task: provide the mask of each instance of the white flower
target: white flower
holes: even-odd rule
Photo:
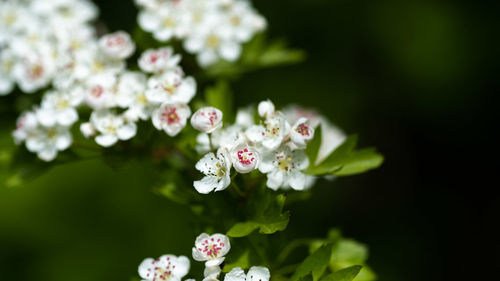
[[[251,146],[247,144],[242,144],[235,147],[231,150],[231,158],[233,166],[235,170],[241,173],[248,173],[257,168],[259,164],[260,160],[260,156],[258,151]]]
[[[154,126],[159,130],[163,130],[170,136],[175,136],[186,126],[187,120],[191,114],[191,110],[186,104],[180,103],[165,103],[160,106],[160,108],[154,111],[152,115],[152,121]]]
[[[300,118],[294,125],[291,130],[290,135],[292,142],[300,148],[305,148],[305,147],[307,143],[308,142],[313,139],[314,135],[314,130],[309,124],[309,122],[307,118]]]
[[[155,49],[149,49],[144,52],[139,59],[138,63],[140,68],[145,72],[152,73],[158,73],[166,71],[175,69],[180,61],[182,57],[178,54],[174,55],[173,50],[170,46],[165,48]]]
[[[105,111],[96,111],[92,113],[90,119],[92,124],[95,128],[100,134],[96,136],[95,141],[100,145],[106,147],[112,146],[114,144],[119,140],[127,140],[131,138],[136,135],[137,128],[135,123],[127,122],[122,116],[113,114],[111,111],[103,110]]]
[[[316,161],[316,165],[320,163],[336,149],[346,138],[345,133],[339,128],[334,125],[325,118],[315,111],[310,109],[305,108],[295,105],[291,105],[286,108],[283,111],[287,118],[291,123],[296,123],[299,119],[304,117],[308,119],[312,127],[316,128],[321,125],[322,127],[322,137],[321,144]]]
[[[216,130],[222,126],[222,121],[223,113],[219,109],[212,107],[203,107],[195,112],[191,118],[191,125],[196,129],[202,132],[210,133]]]
[[[226,33],[221,29],[198,28],[198,29],[192,32],[184,42],[184,47],[188,52],[197,54],[197,61],[201,66],[205,67],[215,63],[221,58],[222,58],[228,61],[234,61],[238,59],[241,53],[241,46],[234,39],[230,37],[230,34]]]
[[[269,100],[265,101],[263,101],[258,104],[258,110],[259,116],[266,118],[271,116],[273,115],[275,111],[275,107],[273,103]]]
[[[58,126],[60,125],[56,125],[52,127],[39,126],[30,131],[26,138],[26,148],[30,151],[36,153],[39,158],[45,161],[52,161],[56,157],[58,152],[66,149],[70,146],[72,141],[72,137],[68,127]]]
[[[199,193],[206,194],[212,191],[219,191],[223,190],[229,186],[231,180],[230,177],[231,162],[226,149],[224,148],[219,148],[216,155],[211,152],[207,154],[200,160],[196,163],[195,168],[201,172],[205,174],[205,177],[198,181],[194,181],[194,187]]]
[[[174,71],[169,71],[159,75],[151,77],[148,81],[148,88],[146,91],[146,96],[148,100],[155,103],[174,102],[189,103],[194,96],[196,91],[196,81],[191,77],[183,78],[183,74],[179,69]]]
[[[85,101],[91,108],[96,109],[108,108],[115,105],[115,95],[114,93],[116,89],[115,87],[117,80],[116,75],[112,72],[103,72],[96,75],[91,76],[87,81],[85,91]]]
[[[55,66],[52,61],[49,60],[49,56],[47,53],[43,55],[31,52],[33,53],[26,53],[20,61],[15,66],[13,73],[19,86],[23,92],[28,93],[32,93],[46,86],[50,83],[51,79]]]
[[[263,154],[259,166],[260,171],[267,174],[267,186],[272,189],[276,190],[281,187],[286,189],[290,187],[296,190],[303,190],[309,187],[311,183],[310,178],[312,177],[301,172],[301,170],[306,169],[310,165],[307,157],[303,150],[292,150],[286,144],[281,146],[276,151],[269,151]]]
[[[269,269],[265,267],[254,266],[249,269],[248,274],[244,274],[246,273],[239,267],[233,268],[230,272],[225,275],[224,281],[269,281],[270,277],[270,273]]]
[[[203,233],[197,237],[195,241],[195,246],[192,250],[192,254],[193,258],[197,261],[206,261],[205,264],[206,267],[211,267],[220,265],[224,260],[224,256],[229,252],[230,248],[230,244],[229,240],[227,236],[222,234],[216,234],[210,235]]]
[[[34,112],[26,112],[19,116],[16,123],[16,129],[14,130],[12,134],[14,138],[15,143],[18,144],[26,140],[26,139],[30,134],[38,125],[38,121]]]
[[[288,137],[290,130],[290,125],[284,117],[283,115],[278,112],[273,115],[264,121],[264,126],[260,125],[255,125],[249,128],[245,132],[247,136],[252,142],[261,143],[265,148],[269,150],[273,150],[279,147],[282,143]]]
[[[49,91],[44,96],[40,108],[36,110],[37,117],[40,123],[45,126],[52,126],[57,123],[64,126],[70,126],[78,120],[78,114],[75,108],[77,106],[81,103],[83,96],[79,95],[76,91],[69,92],[61,91]]]
[[[190,266],[190,262],[188,258],[184,256],[177,257],[173,255],[164,255],[159,258],[155,260],[151,258],[145,259],[139,266],[138,270],[139,274],[143,280],[154,281],[180,281],[188,273]]]
[[[119,31],[103,36],[99,41],[99,45],[100,49],[104,54],[113,59],[125,59],[132,55],[135,50],[135,45],[131,38],[129,34],[123,31]]]

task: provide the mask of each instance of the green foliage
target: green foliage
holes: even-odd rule
[[[315,144],[316,151],[310,150],[307,152],[311,162],[310,166],[304,172],[314,175],[328,175],[345,176],[359,174],[378,167],[381,165],[384,159],[382,155],[376,152],[375,148],[367,148],[359,150],[355,150],[358,137],[355,135],[349,137],[327,157],[321,163],[317,164],[311,159],[317,160],[313,157],[318,154],[319,147],[316,139],[320,139],[321,134],[317,134],[312,142]]]
[[[358,274],[362,268],[362,266],[356,265],[354,266],[348,267],[332,273],[328,275],[321,279],[321,281],[352,281]]]
[[[317,281],[323,274],[328,266],[331,255],[332,249],[332,244],[329,243],[323,246],[318,249],[311,255],[304,260],[299,266],[289,281],[297,281],[311,273],[313,281]]]
[[[258,228],[261,234],[271,234],[283,230],[287,227],[289,220],[289,212],[283,212],[284,203],[286,199],[285,195],[281,194],[275,196],[266,190],[264,192],[258,193],[254,199],[254,216],[248,221],[237,223],[227,232],[227,235],[233,237],[243,237],[248,235]]]

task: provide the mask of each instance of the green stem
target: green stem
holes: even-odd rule
[[[234,188],[234,189],[240,196],[244,196],[245,194],[239,187],[235,181],[235,177],[236,177],[238,173],[237,172],[233,172],[235,173],[231,176],[231,184]]]

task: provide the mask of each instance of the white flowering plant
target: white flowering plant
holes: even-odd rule
[[[196,224],[203,231],[218,231],[225,234],[200,234],[191,252],[193,260],[205,262],[204,280],[218,280],[224,273],[227,281],[310,280],[317,281],[349,280],[368,281],[376,279],[374,273],[366,265],[366,247],[352,240],[342,238],[338,231],[332,231],[326,239],[310,239],[285,243],[284,237],[272,235],[286,230],[290,217],[286,201],[306,199],[316,181],[358,174],[379,167],[384,158],[372,148],[356,150],[357,136],[348,136],[318,112],[299,105],[290,105],[280,109],[269,99],[236,109],[234,105],[239,96],[231,90],[231,82],[247,72],[278,65],[296,63],[305,58],[301,51],[288,49],[283,43],[265,40],[266,19],[246,0],[136,0],[138,27],[132,31],[103,32],[95,27],[99,10],[88,0],[13,0],[0,3],[0,95],[6,95],[3,111],[20,113],[10,138],[1,149],[0,160],[8,175],[5,181],[7,186],[19,186],[52,166],[90,158],[102,158],[114,167],[133,161],[153,161],[156,175],[154,190],[172,201],[186,205],[199,219]],[[137,269],[142,280],[182,280],[189,273],[190,261],[186,256],[163,255],[157,259],[146,258]],[[289,263],[288,256],[297,246],[309,247],[312,254],[301,263]],[[230,253],[231,241],[239,247]]]

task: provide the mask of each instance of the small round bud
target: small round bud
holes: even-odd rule
[[[259,116],[267,118],[268,117],[275,113],[275,107],[273,103],[269,100],[265,101],[259,102],[258,109]]]
[[[82,134],[83,134],[85,138],[89,138],[94,136],[96,133],[96,129],[92,123],[86,122],[87,123],[82,123],[80,126],[80,130]]]
[[[191,119],[191,125],[196,129],[202,132],[210,133],[221,127],[223,123],[222,122],[223,113],[219,109],[212,107],[203,107],[194,113]]]

